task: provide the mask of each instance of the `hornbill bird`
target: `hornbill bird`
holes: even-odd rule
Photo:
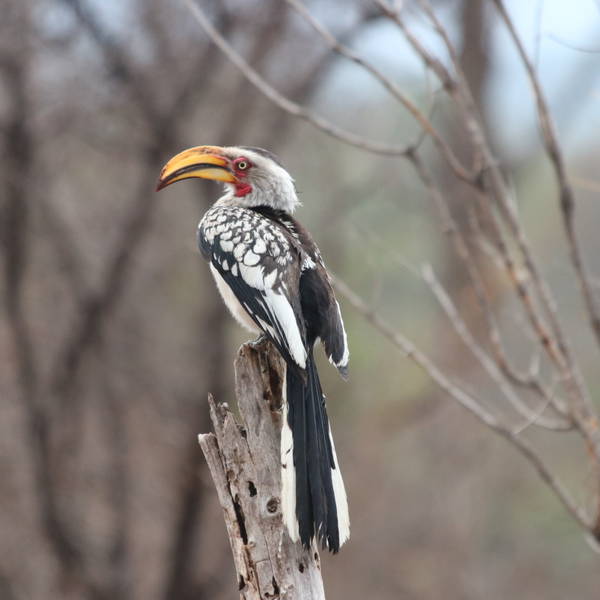
[[[307,231],[291,214],[299,204],[293,180],[274,155],[260,148],[200,146],[180,152],[165,165],[160,175],[157,191],[175,182],[194,177],[224,182],[225,192],[206,213],[198,225],[197,240],[202,255],[207,260],[223,300],[237,321],[252,332],[264,335],[276,346],[286,364],[281,438],[282,510],[283,519],[292,541],[300,541],[308,549],[314,537],[326,548],[335,553],[349,537],[349,520],[346,494],[332,438],[323,394],[313,355],[314,345],[320,340],[329,359],[346,379],[349,355],[347,339],[338,302],[318,248]]]

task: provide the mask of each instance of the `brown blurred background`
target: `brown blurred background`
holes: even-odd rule
[[[278,154],[296,179],[303,205],[299,213],[321,247],[327,263],[393,323],[472,389],[490,389],[486,400],[493,406],[497,394],[462,347],[411,267],[430,262],[459,305],[465,278],[450,251],[422,187],[401,159],[391,159],[348,148],[284,114],[259,94],[202,34],[182,2],[159,0],[3,0],[0,22],[0,226],[2,249],[0,344],[0,600],[94,599],[195,600],[238,597],[222,516],[195,435],[208,429],[206,396],[210,391],[220,402],[232,400],[232,359],[245,336],[227,315],[195,246],[195,223],[220,190],[196,181],[154,194],[159,168],[174,152],[196,144],[245,144],[266,147]],[[427,379],[342,301],[351,344],[351,381],[343,384],[323,362],[322,370],[351,508],[353,538],[337,557],[323,557],[325,586],[329,599],[537,599],[596,598],[600,583],[599,559],[573,522],[520,456],[432,386]],[[583,322],[558,223],[556,193],[541,154],[528,86],[485,0],[440,0],[434,4],[453,33],[465,69],[504,166],[519,193],[522,214],[589,377],[591,393],[598,397],[598,357]],[[331,53],[312,31],[278,0],[200,1],[220,30],[283,93],[363,135],[403,143],[414,137],[415,125],[372,80]],[[507,2],[530,49],[536,50],[580,201],[580,229],[592,270],[600,271],[598,148],[600,125],[600,9],[590,0],[575,13],[556,2],[519,3]],[[372,58],[425,108],[432,103],[432,86],[396,30],[368,2],[331,0],[310,4],[331,31]],[[568,436],[536,439],[570,482],[593,492],[584,451]],[[501,281],[496,282],[495,305],[519,355],[519,321]],[[453,130],[452,112],[441,103],[434,110],[454,148],[461,148],[461,133]],[[463,190],[450,183],[445,188],[460,222]],[[431,32],[415,14],[413,26],[432,45]],[[443,183],[444,169],[432,152],[429,163]]]

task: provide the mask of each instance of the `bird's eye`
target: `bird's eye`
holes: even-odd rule
[[[249,161],[248,160],[244,158],[239,158],[241,159],[237,159],[234,163],[236,169],[240,171],[244,171],[248,169],[251,165]]]

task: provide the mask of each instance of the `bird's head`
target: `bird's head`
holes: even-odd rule
[[[225,198],[243,206],[252,207],[265,205],[291,213],[299,203],[292,178],[281,165],[273,154],[260,148],[244,147],[197,146],[183,151],[169,160],[161,172],[157,187],[157,191],[175,182],[190,178],[201,178],[224,182],[226,190]]]

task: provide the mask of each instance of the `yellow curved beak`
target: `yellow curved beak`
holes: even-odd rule
[[[229,160],[220,153],[221,148],[212,146],[198,146],[183,151],[169,160],[161,171],[156,191],[160,190],[175,182],[190,178],[201,178],[231,183],[235,183],[237,179],[229,167]]]

